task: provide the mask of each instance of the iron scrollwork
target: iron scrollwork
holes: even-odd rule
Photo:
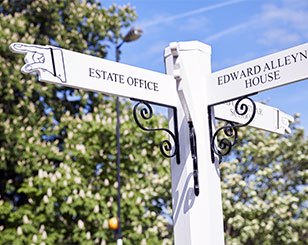
[[[219,158],[219,162],[221,162],[223,156],[228,155],[231,151],[233,147],[237,142],[238,138],[238,128],[247,126],[251,123],[255,116],[256,112],[256,104],[251,98],[247,97],[242,97],[237,100],[234,107],[236,114],[240,116],[244,116],[248,118],[246,122],[241,124],[228,121],[226,121],[226,124],[218,129],[217,129],[212,138],[211,142],[211,146],[212,150]],[[220,139],[219,135],[222,135]]]
[[[136,103],[133,109],[133,113],[134,119],[137,124],[142,130],[150,132],[151,131],[163,131],[167,133],[172,139],[174,143],[174,148],[172,153],[172,144],[169,139],[166,139],[161,142],[160,143],[160,150],[163,155],[168,158],[176,157],[177,164],[180,164],[179,142],[178,138],[177,119],[176,110],[174,107],[174,129],[175,133],[174,133],[168,129],[164,128],[155,128],[157,129],[149,128],[147,127],[142,124],[139,119],[141,117],[142,119],[147,120],[151,119],[153,115],[153,110],[150,104],[144,101],[138,101],[140,102]],[[140,117],[138,116],[139,113]]]

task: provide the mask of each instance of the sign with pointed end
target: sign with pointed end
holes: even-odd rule
[[[10,46],[11,51],[16,53],[25,54],[25,64],[21,70],[25,74],[37,74],[39,81],[58,84],[65,86],[99,92],[107,94],[120,96],[162,104],[174,107],[177,103],[177,96],[176,81],[172,76],[148,70],[111,61],[104,59],[71,51],[51,46],[32,45],[23,43],[12,43]]]
[[[255,94],[262,91],[271,89],[276,87],[303,80],[308,78],[308,43],[269,55],[225,69],[212,73],[209,78],[210,82],[207,96],[209,104],[215,104],[234,99],[247,95]]]
[[[281,134],[291,133],[290,123],[294,122],[294,118],[292,116],[285,113],[274,107],[269,106],[264,104],[255,102],[256,108],[255,116],[249,125],[250,126],[272,132],[276,133]],[[251,106],[245,115],[241,115],[236,112],[235,105],[236,101],[232,101],[214,106],[215,118],[234,122],[242,124],[246,123],[251,117],[252,110]]]

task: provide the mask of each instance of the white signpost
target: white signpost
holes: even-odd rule
[[[175,142],[175,149],[179,144],[180,163],[173,157],[171,161],[174,239],[176,245],[183,245],[224,244],[223,220],[218,157],[213,158],[213,145],[214,112],[216,118],[244,124],[247,118],[252,119],[251,126],[282,134],[286,132],[290,132],[289,123],[293,121],[292,117],[275,108],[254,102],[252,107],[246,106],[246,112],[240,116],[234,108],[234,99],[245,97],[251,94],[308,78],[308,43],[216,72],[211,74],[211,47],[197,41],[172,43],[165,50],[165,62],[168,75],[118,63],[87,55],[51,46],[30,45],[21,43],[12,43],[9,48],[16,53],[25,54],[25,64],[21,70],[25,73],[37,74],[40,81],[125,97],[166,105],[176,108],[176,115],[171,109],[169,114],[170,126],[171,131],[176,129],[171,122],[178,122],[178,127],[179,142]]]
[[[291,133],[290,123],[294,122],[294,118],[292,116],[285,113],[276,108],[260,103],[255,102],[256,106],[256,113],[253,119],[249,125],[250,126],[272,132],[276,133],[281,134]],[[231,101],[214,106],[215,118],[242,124],[246,122],[251,118],[252,111],[252,107],[250,105],[248,113],[244,115],[240,115],[236,113],[235,106],[235,101]]]

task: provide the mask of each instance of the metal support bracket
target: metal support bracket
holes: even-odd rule
[[[236,144],[238,139],[238,128],[247,126],[252,122],[255,116],[256,112],[256,105],[254,101],[249,97],[245,96],[238,99],[235,104],[235,112],[240,116],[247,116],[248,120],[244,123],[241,124],[228,121],[226,121],[225,125],[217,129],[213,135],[212,132],[212,123],[209,119],[209,125],[211,133],[211,154],[212,162],[215,163],[215,159],[214,154],[218,156],[220,164],[222,160],[222,157],[228,155]],[[211,118],[211,108],[208,108],[209,118]]]
[[[176,160],[177,164],[180,164],[180,159],[179,138],[178,131],[177,112],[176,108],[172,107],[174,114],[174,133],[168,129],[164,128],[157,128],[155,129],[144,126],[140,121],[140,117],[145,120],[148,120],[152,118],[153,114],[153,110],[149,102],[143,101],[138,101],[140,102],[136,103],[133,109],[133,113],[134,119],[137,124],[142,130],[150,132],[153,131],[163,131],[167,133],[171,137],[173,142],[174,142],[174,148],[172,153],[172,144],[169,139],[166,139],[161,142],[160,143],[160,150],[163,155],[164,156],[168,158],[176,157]],[[157,103],[153,103],[151,104],[155,104]]]
[[[188,123],[189,127],[190,145],[191,150],[191,154],[193,161],[193,170],[194,188],[194,192],[196,196],[198,196],[200,191],[199,188],[199,177],[198,166],[197,147],[196,136],[193,124],[190,120]]]

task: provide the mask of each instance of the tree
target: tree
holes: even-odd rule
[[[7,49],[10,43],[15,42],[34,43],[44,45],[48,44],[101,57],[105,56],[108,50],[108,45],[114,45],[121,36],[119,31],[124,27],[128,27],[136,17],[135,11],[129,6],[112,6],[105,8],[95,1],[62,1],[26,0],[22,1],[4,0],[0,6],[0,79],[1,83],[0,100],[0,244],[94,244],[115,243],[114,234],[108,228],[108,219],[116,214],[116,174],[115,157],[116,153],[115,138],[115,107],[113,98],[97,94],[39,83],[33,77],[21,74],[20,69],[23,64],[22,57],[13,54]],[[146,242],[153,244],[170,243],[172,238],[168,221],[165,217],[171,203],[169,162],[160,156],[158,144],[165,135],[142,132],[132,120],[131,103],[124,102],[121,109],[122,183],[122,225],[125,244],[141,244]],[[166,121],[160,117],[154,117],[147,126],[154,128],[162,126]]]
[[[307,185],[308,141],[304,134],[304,130],[300,128],[295,124],[291,135],[285,137],[255,129],[249,128],[239,131],[240,137],[239,144],[234,152],[234,158],[221,164],[221,172],[223,201],[224,225],[227,244],[306,244],[308,236],[307,231],[307,220],[308,216],[307,207]]]

